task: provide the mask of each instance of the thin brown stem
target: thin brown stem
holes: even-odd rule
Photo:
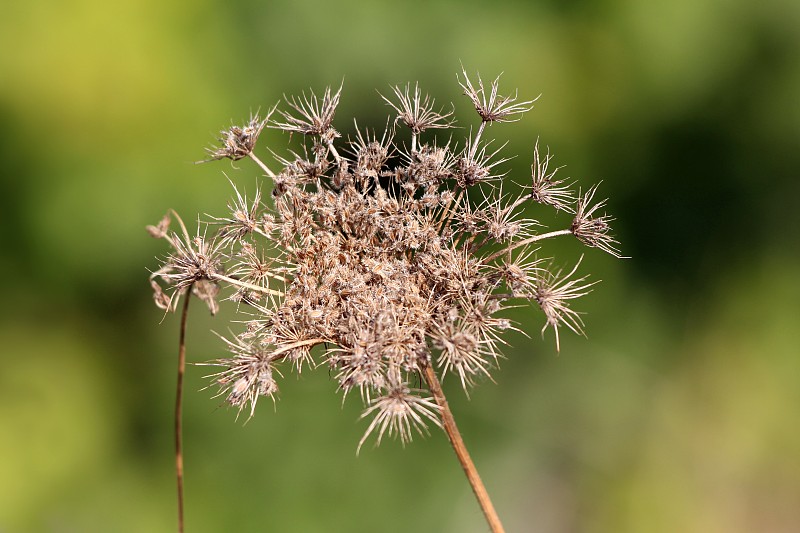
[[[182,443],[182,420],[183,388],[186,358],[185,354],[186,350],[185,340],[188,311],[192,287],[190,286],[186,293],[182,310],[180,326],[177,381],[174,422],[175,440],[175,450],[176,470],[178,501],[178,529],[179,533],[184,533],[184,477]]]
[[[327,145],[330,152],[334,157],[335,160],[337,164],[341,164],[341,157],[333,144],[333,142],[331,142],[327,144]]]
[[[270,169],[251,151],[248,154],[249,157],[256,162],[259,167],[271,178],[275,179],[275,173]]]
[[[441,233],[443,227],[449,223],[452,215],[457,208],[462,196],[464,193],[464,189],[459,188],[453,200],[448,203],[443,213],[440,218],[439,224],[437,230]]]
[[[289,345],[283,346],[275,350],[270,354],[271,360],[277,360],[283,358],[287,352],[296,348],[310,345],[313,347],[317,345],[326,342],[330,342],[323,338],[313,338],[309,339],[295,342]]]
[[[482,121],[479,127],[475,137],[471,148],[469,152],[469,157],[470,159],[474,158],[479,142],[485,127],[486,122]]]
[[[284,293],[276,290],[249,283],[220,274],[214,274],[212,279],[226,282],[237,287],[245,288],[266,294],[283,297]]]
[[[428,364],[424,370],[424,377],[431,392],[437,404],[440,408],[443,427],[467,477],[487,521],[493,533],[504,533],[504,529],[491,501],[488,493],[466,448],[438,379],[433,368]]]
[[[537,241],[558,236],[572,234],[571,230],[567,229],[565,230],[560,230],[536,235],[525,240],[514,243],[510,247],[500,250],[486,258],[482,259],[482,263],[486,264],[495,259],[515,249]]]

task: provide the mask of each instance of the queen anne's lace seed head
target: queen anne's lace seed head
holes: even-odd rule
[[[228,215],[211,218],[193,238],[180,221],[181,233],[169,232],[169,215],[147,230],[153,237],[165,239],[173,249],[150,279],[157,306],[174,311],[178,299],[190,289],[216,311],[218,286],[231,287],[229,298],[246,314],[244,331],[225,341],[231,355],[210,363],[223,369],[212,377],[227,402],[253,415],[259,397],[277,395],[279,367],[299,371],[326,365],[345,397],[354,390],[365,404],[364,418],[371,418],[359,448],[369,436],[398,436],[404,444],[429,423],[439,424],[439,408],[426,391],[412,388],[427,371],[452,376],[466,390],[491,375],[498,363],[508,330],[523,331],[503,316],[505,309],[523,300],[537,305],[544,314],[544,330],[552,328],[560,348],[559,327],[583,333],[582,317],[571,307],[572,301],[588,293],[592,284],[576,273],[578,264],[564,276],[537,255],[542,239],[572,234],[585,244],[619,256],[607,215],[596,215],[606,202],[592,203],[596,187],[579,196],[549,166],[552,155],[541,156],[536,142],[529,186],[519,193],[504,185],[510,159],[501,154],[506,146],[482,139],[485,123],[517,121],[534,103],[498,95],[498,79],[487,88],[479,77],[475,84],[463,73],[462,87],[481,118],[477,128],[452,132],[469,132],[460,143],[448,134],[444,143],[425,131],[451,127],[452,111],[444,111],[416,85],[394,86],[392,99],[384,98],[395,112],[382,134],[357,129],[339,149],[333,121],[342,90],[285,98],[289,108],[268,124],[285,132],[303,134],[303,149],[274,157],[276,173],[252,152],[267,120],[254,116],[246,126],[224,131],[221,146],[210,151],[212,159],[251,157],[267,177],[272,200],[262,201],[261,187],[249,195],[235,187]],[[575,216],[565,229],[546,232],[527,212],[546,206]],[[397,124],[409,128],[412,141],[398,140]]]

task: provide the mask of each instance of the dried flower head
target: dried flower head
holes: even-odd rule
[[[277,395],[278,368],[305,369],[326,366],[345,397],[354,390],[365,404],[363,418],[371,418],[359,448],[370,434],[396,436],[404,443],[430,423],[448,426],[437,378],[453,375],[466,391],[495,371],[509,330],[522,331],[503,316],[507,307],[528,301],[543,311],[545,329],[554,329],[556,345],[560,349],[560,326],[582,334],[583,322],[571,303],[590,291],[586,276],[576,276],[577,264],[564,276],[537,254],[543,240],[572,234],[583,244],[620,256],[606,215],[595,215],[606,201],[591,205],[596,186],[579,196],[549,168],[552,155],[540,156],[538,142],[534,146],[531,185],[522,191],[504,185],[510,158],[502,156],[506,145],[481,139],[486,124],[518,120],[534,103],[498,95],[498,78],[487,87],[479,77],[474,84],[462,69],[461,86],[476,109],[480,123],[461,142],[421,136],[428,130],[451,127],[453,112],[440,109],[416,85],[393,86],[394,99],[383,98],[396,112],[394,123],[410,129],[411,146],[394,142],[399,133],[389,123],[382,134],[356,129],[344,148],[335,146],[339,134],[332,123],[342,90],[284,98],[289,107],[271,127],[306,136],[303,150],[275,156],[276,172],[252,153],[266,120],[254,116],[247,126],[224,131],[222,146],[210,152],[213,159],[250,157],[268,177],[272,200],[263,202],[260,187],[249,197],[235,187],[227,214],[212,218],[191,238],[181,222],[181,235],[169,233],[169,216],[148,230],[152,236],[166,239],[173,250],[151,278],[158,306],[174,311],[176,298],[190,288],[215,311],[219,287],[229,288],[228,298],[247,314],[245,330],[225,341],[230,355],[210,363],[223,368],[211,377],[228,403],[253,415],[259,397]],[[547,231],[525,213],[537,207],[575,214],[561,229]],[[425,381],[428,390],[410,386]]]

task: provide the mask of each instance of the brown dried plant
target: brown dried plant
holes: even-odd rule
[[[235,187],[227,216],[210,218],[192,237],[178,215],[171,212],[158,225],[147,227],[152,236],[165,239],[172,250],[150,278],[157,306],[172,312],[184,296],[175,420],[180,525],[183,529],[180,423],[186,311],[192,293],[216,313],[221,289],[229,289],[225,298],[246,314],[246,328],[223,342],[230,356],[210,362],[221,370],[210,376],[228,403],[253,415],[259,398],[276,396],[281,369],[328,368],[344,397],[356,390],[365,406],[362,418],[370,419],[358,449],[374,434],[378,444],[386,436],[409,442],[414,432],[426,433],[430,424],[445,429],[493,531],[502,531],[502,525],[464,445],[440,385],[440,379],[451,373],[466,391],[497,368],[506,332],[520,328],[502,315],[511,302],[532,301],[544,314],[543,334],[551,327],[558,349],[560,327],[583,334],[582,316],[570,307],[573,300],[587,294],[593,284],[571,267],[566,273],[537,255],[541,241],[571,234],[584,244],[621,257],[606,214],[598,214],[606,200],[593,203],[597,185],[578,195],[550,166],[551,154],[542,155],[536,141],[528,185],[518,194],[503,193],[502,149],[483,139],[486,125],[517,120],[535,103],[498,95],[498,78],[487,89],[480,77],[474,85],[464,70],[459,82],[481,119],[461,145],[423,136],[427,130],[452,128],[454,112],[441,109],[415,85],[393,86],[391,97],[383,97],[396,115],[382,134],[357,129],[350,141],[336,146],[340,133],[332,126],[341,91],[285,99],[290,109],[278,112],[280,120],[254,115],[245,126],[223,130],[220,144],[208,150],[210,159],[252,159],[268,179],[265,186],[271,189],[271,206],[263,202],[260,188],[249,199]],[[254,148],[265,127],[304,135],[304,152],[275,157],[277,172],[255,155]],[[524,208],[534,202],[572,216],[563,229],[543,232],[538,222],[524,217]],[[410,145],[394,141],[398,123],[410,129]],[[168,230],[173,215],[178,220],[179,232]]]

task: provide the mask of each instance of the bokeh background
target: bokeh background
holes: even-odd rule
[[[588,250],[582,268],[604,282],[577,305],[586,315],[588,338],[565,335],[558,355],[551,334],[540,340],[541,315],[530,307],[511,314],[531,336],[513,335],[500,371],[466,398],[454,381],[444,384],[468,444],[509,532],[787,532],[800,530],[800,216],[800,3],[792,0],[637,0],[510,2],[230,2],[143,0],[132,2],[10,0],[0,18],[0,268],[4,289],[0,317],[0,532],[169,532],[176,524],[171,425],[178,323],[153,307],[146,275],[164,249],[143,230],[172,206],[188,217],[222,213],[231,192],[225,174],[250,191],[261,178],[247,162],[193,165],[219,129],[275,104],[283,94],[345,82],[335,125],[347,135],[356,116],[360,124],[381,126],[389,112],[374,90],[416,80],[440,102],[454,101],[462,127],[475,122],[455,79],[461,64],[490,78],[504,71],[500,88],[541,99],[522,122],[492,127],[491,135],[507,141],[513,177],[524,182],[537,136],[583,187],[601,180],[627,260]],[[391,441],[354,455],[364,427],[356,397],[343,404],[325,370],[285,377],[276,410],[266,401],[247,425],[202,389],[205,368],[189,367],[185,416],[187,524],[189,531],[483,532],[486,527],[443,433],[406,445]],[[212,318],[198,305],[190,318],[188,359],[197,362],[219,357],[224,350],[210,330],[227,331],[230,315]],[[544,249],[568,265],[584,250],[566,240]],[[260,153],[287,148],[288,137],[272,130],[263,134]]]

